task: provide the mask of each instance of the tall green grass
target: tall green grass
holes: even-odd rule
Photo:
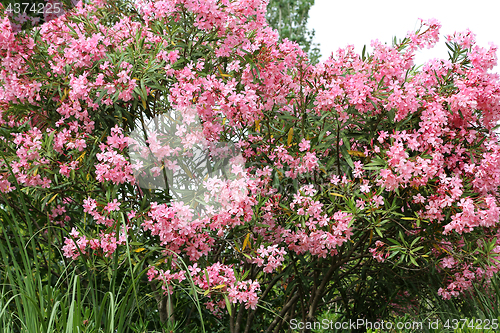
[[[102,271],[97,271],[93,262],[84,261],[84,265],[77,265],[71,262],[67,263],[57,248],[43,251],[38,237],[41,231],[35,234],[26,224],[30,225],[30,216],[25,210],[20,223],[19,211],[5,205],[0,210],[2,240],[0,244],[1,263],[0,270],[0,332],[24,332],[28,333],[41,332],[126,332],[135,327],[140,331],[141,314],[140,309],[151,302],[151,297],[139,294],[138,286],[145,271],[141,262],[132,266],[129,255],[125,260],[129,269],[118,268],[118,253],[115,257],[107,271],[112,273],[108,282],[102,278]],[[41,266],[42,261],[51,265],[48,269]],[[132,324],[132,319],[138,321]],[[119,277],[118,272],[122,273]]]
[[[154,302],[149,294],[139,292],[139,287],[144,279],[146,256],[140,262],[133,264],[128,249],[125,258],[120,258],[117,251],[108,266],[99,268],[94,258],[83,258],[77,262],[69,262],[62,256],[57,243],[52,244],[52,235],[59,230],[55,227],[48,224],[41,230],[33,230],[33,225],[38,225],[34,219],[36,215],[29,211],[27,203],[35,199],[22,191],[16,181],[16,190],[7,195],[3,194],[0,206],[0,253],[1,257],[0,270],[0,332],[24,332],[28,333],[47,332],[146,332],[148,327],[147,308],[154,316]],[[42,240],[42,233],[46,233],[46,239]]]

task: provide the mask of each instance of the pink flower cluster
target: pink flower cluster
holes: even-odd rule
[[[37,127],[24,133],[12,133],[15,137],[14,142],[17,148],[16,153],[19,160],[11,162],[11,167],[13,172],[16,176],[18,182],[25,186],[40,186],[44,188],[48,188],[52,181],[47,177],[42,177],[38,172],[28,172],[35,167],[42,169],[51,162],[46,158],[42,158],[40,155],[42,148],[42,133]],[[11,190],[10,183],[6,183],[6,190]]]
[[[289,249],[299,254],[307,252],[320,257],[325,257],[329,254],[332,255],[336,254],[336,248],[345,242],[350,239],[352,227],[349,226],[352,219],[352,215],[344,212],[338,211],[330,217],[323,212],[323,204],[318,201],[314,201],[312,197],[317,192],[312,185],[305,185],[299,192],[294,195],[294,199],[290,206],[292,210],[296,209],[296,214],[304,216],[305,222],[305,228],[300,227],[300,222],[297,222],[297,229],[280,229],[281,239],[287,243]]]
[[[75,260],[82,254],[86,254],[85,250],[89,242],[88,241],[85,235],[81,235],[74,227],[69,235],[70,237],[65,238],[64,244],[65,244],[62,248],[64,256]]]
[[[192,213],[189,208],[181,203],[177,203],[172,206],[152,202],[150,210],[148,214],[150,218],[145,220],[142,226],[145,230],[150,230],[152,235],[158,235],[160,239],[160,244],[164,246],[166,250],[178,253],[182,250],[186,252],[190,259],[195,262],[202,256],[208,254],[215,240],[203,229],[207,221],[192,220]],[[186,224],[186,220],[192,221]]]
[[[127,145],[127,138],[122,133],[122,129],[116,126],[111,131],[111,135],[107,139],[108,144],[107,145],[103,143],[100,145],[101,153],[96,154],[97,158],[100,162],[96,166],[96,176],[97,180],[102,182],[106,180],[115,183],[122,184],[126,182],[133,184],[135,183],[135,179],[132,167],[129,161],[123,155],[118,153],[118,151],[122,151]]]
[[[100,250],[105,257],[110,257],[116,250],[119,245],[123,245],[126,243],[127,233],[123,227],[118,235],[114,232],[101,232],[97,238],[89,239],[84,235],[81,235],[80,232],[73,228],[69,236],[65,238],[64,243],[65,244],[62,248],[64,256],[76,260],[81,254],[86,255],[89,248],[95,251]]]
[[[97,224],[101,224],[107,227],[111,227],[115,224],[115,220],[110,218],[106,216],[108,214],[101,214],[97,209],[97,200],[90,198],[84,200],[83,209],[84,207],[84,213],[89,213],[93,217]],[[104,209],[109,212],[113,210],[118,210],[120,203],[117,202],[117,199],[114,199],[114,202],[108,203]],[[109,208],[112,207],[112,209]]]
[[[375,243],[375,248],[370,248],[369,251],[372,255],[374,259],[375,259],[379,262],[383,262],[386,260],[390,253],[389,252],[385,252],[384,247],[386,245],[384,242],[377,240]]]
[[[284,256],[286,252],[283,247],[279,248],[277,244],[267,247],[267,248],[262,245],[256,251],[258,256],[251,261],[256,264],[260,267],[264,266],[263,271],[267,273],[272,273],[276,268],[281,267],[285,259]]]
[[[258,299],[257,292],[260,288],[259,282],[250,280],[238,281],[236,278],[232,267],[218,263],[213,264],[213,265],[206,267],[206,272],[197,267],[197,263],[189,267],[191,275],[195,284],[203,290],[213,290],[208,295],[220,293],[227,293],[230,303],[244,303],[246,308],[256,309]],[[223,308],[225,307],[224,299],[220,299],[217,304],[212,301],[210,301],[206,304],[208,309],[215,311],[215,306]]]
[[[228,297],[230,303],[238,303],[245,304],[246,308],[256,309],[258,298],[257,293],[260,289],[259,282],[250,280],[238,281],[236,278],[232,267],[218,263],[208,266],[203,271],[196,263],[188,267],[188,272],[183,270],[173,273],[169,270],[164,271],[151,266],[147,273],[149,281],[157,280],[162,281],[162,287],[166,293],[173,293],[173,283],[179,283],[185,280],[189,274],[195,285],[201,289],[210,300],[205,303],[207,309],[217,314],[219,309],[227,307],[223,296]],[[172,267],[176,267],[175,262]]]

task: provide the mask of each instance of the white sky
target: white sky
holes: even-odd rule
[[[419,28],[419,18],[425,19],[436,18],[442,25],[439,43],[431,50],[425,49],[416,54],[415,64],[419,65],[431,58],[448,58],[447,49],[445,45],[445,35],[458,31],[463,31],[468,28],[476,35],[477,45],[488,48],[490,41],[500,47],[500,0],[475,0],[471,1],[455,0],[323,0],[316,0],[309,13],[308,27],[315,30],[315,42],[320,43],[322,58],[319,60],[324,60],[333,52],[350,44],[354,45],[356,52],[361,53],[364,44],[369,49],[371,40],[377,39],[390,45],[394,35],[399,39],[404,38],[408,31],[413,31]],[[496,65],[494,72],[500,72],[500,68]]]

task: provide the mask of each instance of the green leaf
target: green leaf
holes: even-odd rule
[[[230,316],[232,315],[232,307],[229,300],[227,295],[224,294],[224,298],[226,305],[227,308]]]
[[[416,261],[413,256],[409,256],[410,260],[415,266],[419,266],[417,262]]]
[[[397,245],[400,246],[402,245],[396,240],[392,238],[388,238],[388,241],[392,242],[392,243]]]
[[[390,259],[394,257],[400,252],[399,250],[395,250],[395,251],[391,253],[389,257],[386,259]]]
[[[354,168],[354,164],[352,160],[350,154],[349,156],[348,150],[345,145],[341,145],[343,146],[340,146],[341,152],[342,150],[342,155],[348,164],[353,170]]]
[[[204,268],[205,278],[206,276],[207,285],[210,285],[209,275],[207,270],[208,269]]]

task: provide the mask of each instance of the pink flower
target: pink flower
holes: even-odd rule
[[[168,55],[169,56],[167,56],[169,60],[172,64],[176,62],[179,57],[179,50],[173,50],[175,51],[171,51]]]
[[[415,196],[413,196],[413,202],[416,203],[424,203],[426,199],[419,193]]]
[[[444,268],[453,268],[456,262],[454,258],[450,256],[450,257],[443,258],[441,262],[441,266]]]
[[[355,161],[354,164],[353,176],[356,178],[360,178],[362,176],[363,172],[363,163],[360,161]]]
[[[388,133],[385,131],[380,131],[379,134],[378,141],[381,143],[383,143],[386,138],[388,137]]]
[[[370,186],[366,183],[362,184],[360,187],[360,191],[364,193],[369,192],[369,189],[372,187]]]
[[[299,144],[299,149],[300,151],[304,151],[309,150],[310,146],[310,141],[303,138],[301,142]]]
[[[119,205],[120,207],[121,203],[119,203],[117,199],[114,199],[113,202],[108,203],[105,207],[104,210],[105,210],[109,212],[115,211],[119,211]]]
[[[71,169],[66,165],[64,164],[60,166],[60,168],[59,172],[66,177],[69,177],[70,175],[70,173]]]
[[[340,181],[340,177],[336,175],[332,175],[330,181],[332,184],[337,185]]]
[[[372,199],[372,201],[377,207],[380,206],[384,205],[384,201],[383,197],[379,195],[375,195]]]
[[[364,200],[362,199],[357,199],[356,202],[356,207],[357,207],[362,210],[365,208],[365,204],[366,204]]]

